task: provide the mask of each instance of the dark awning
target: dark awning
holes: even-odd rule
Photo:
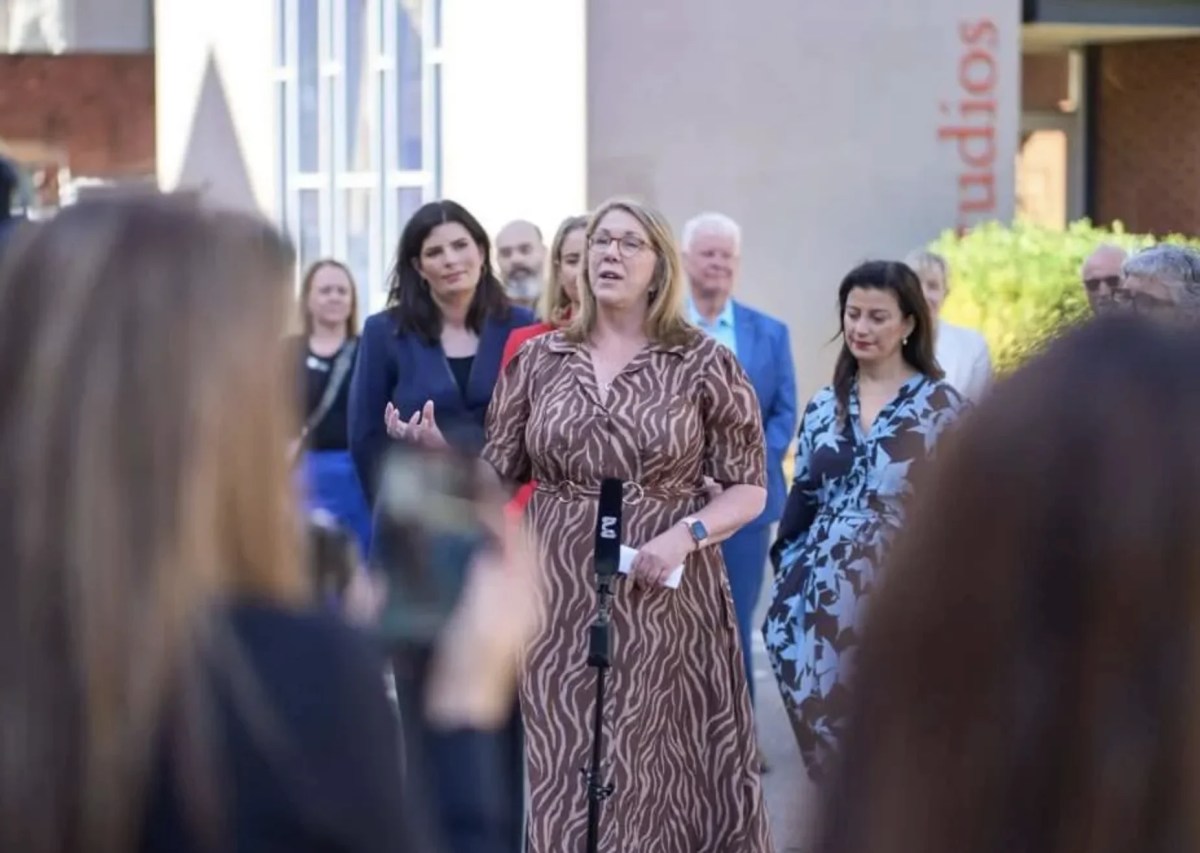
[[[1200,0],[1023,0],[1023,19],[1027,23],[1090,25],[1133,27],[1200,27]]]

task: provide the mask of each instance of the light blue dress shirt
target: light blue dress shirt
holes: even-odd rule
[[[705,318],[699,313],[693,301],[689,298],[687,307],[690,321],[717,341],[732,351],[736,357],[738,351],[734,315],[733,299],[728,299],[722,312],[712,322]]]

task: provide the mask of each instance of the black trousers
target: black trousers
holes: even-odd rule
[[[424,718],[422,700],[429,661],[429,652],[408,650],[393,657],[405,755],[406,804],[414,826],[421,828],[425,836],[442,839],[438,849],[451,853],[524,853],[525,796],[524,735],[519,707],[515,700],[511,720],[499,730],[443,729],[430,726]]]

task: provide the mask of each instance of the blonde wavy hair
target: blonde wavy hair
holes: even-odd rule
[[[687,343],[698,333],[686,319],[684,309],[685,286],[682,261],[678,244],[666,218],[656,210],[630,199],[615,198],[604,202],[593,212],[586,231],[589,256],[583,266],[579,280],[580,307],[564,334],[568,340],[579,343],[588,339],[596,327],[597,305],[591,279],[590,247],[593,236],[606,215],[615,210],[624,211],[636,219],[646,231],[649,249],[655,253],[656,261],[649,290],[649,299],[644,332],[652,342],[671,346]]]
[[[539,306],[539,314],[545,321],[557,326],[562,326],[567,319],[571,306],[570,298],[560,283],[563,247],[568,236],[579,230],[586,230],[588,223],[588,216],[570,216],[561,223],[552,241],[549,254],[548,273]]]

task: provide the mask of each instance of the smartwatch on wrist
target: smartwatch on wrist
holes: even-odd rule
[[[680,523],[686,527],[697,549],[704,547],[709,537],[708,531],[704,524],[698,519],[694,517],[688,517],[683,519]]]

